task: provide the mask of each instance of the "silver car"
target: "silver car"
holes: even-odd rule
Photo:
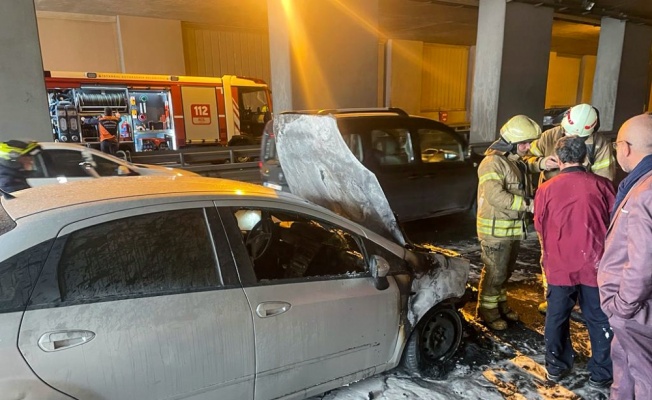
[[[179,169],[155,165],[133,164],[119,158],[79,144],[40,142],[42,151],[35,156],[33,168],[28,178],[28,182],[31,187],[91,179],[97,177],[124,176],[157,175],[186,176],[197,176],[196,173]]]
[[[309,397],[395,367],[401,362],[410,370],[425,369],[452,356],[460,342],[462,326],[453,300],[462,296],[469,270],[468,261],[450,254],[409,250],[325,209],[289,194],[241,182],[191,177],[118,177],[31,188],[0,199],[0,391],[4,399],[296,399]]]

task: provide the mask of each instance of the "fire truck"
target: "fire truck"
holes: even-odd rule
[[[45,79],[54,139],[59,142],[86,143],[99,141],[99,136],[95,119],[104,113],[107,107],[120,119],[118,133],[121,150],[140,151],[176,149],[188,146],[226,144],[234,135],[244,135],[254,139],[261,136],[266,122],[271,118],[272,107],[269,87],[263,80],[229,75],[221,77],[197,77],[90,72],[71,72],[45,71]]]

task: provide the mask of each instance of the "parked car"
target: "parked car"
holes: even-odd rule
[[[31,187],[82,180],[86,180],[95,177],[126,176],[153,175],[194,176],[198,174],[180,169],[156,165],[138,164],[133,164],[116,157],[82,145],[56,142],[39,142],[43,150],[35,156],[34,169],[27,180]]]
[[[560,106],[556,107],[545,109],[544,113],[544,117],[542,125],[543,130],[547,130],[555,127],[560,125],[563,118],[565,114],[571,106]]]
[[[0,392],[6,397],[49,399],[250,399],[305,398],[398,366],[401,360],[408,369],[426,369],[449,358],[458,348],[462,332],[460,317],[452,302],[462,295],[469,270],[468,261],[455,256],[407,249],[327,210],[292,195],[251,184],[214,178],[149,176],[101,179],[28,189],[0,199]]]
[[[355,109],[290,112],[285,114],[312,114],[331,115],[336,118],[338,128],[351,151],[364,166],[375,174],[393,210],[402,221],[407,221],[455,213],[474,209],[477,187],[477,161],[473,156],[464,137],[443,123],[422,117],[410,116],[400,108],[384,109]],[[289,191],[282,167],[276,152],[276,140],[270,122],[264,131],[261,147],[261,174],[263,185],[279,190]]]

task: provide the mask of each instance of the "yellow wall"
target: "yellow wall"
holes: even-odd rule
[[[557,106],[568,106],[576,104],[578,93],[580,75],[581,57],[571,56],[561,56],[554,52],[550,54],[549,66],[545,104],[546,108]]]
[[[581,82],[582,86],[581,95],[578,103],[591,103],[592,90],[597,60],[597,56],[583,56],[582,61],[582,69],[583,73],[581,77],[582,78]]]
[[[399,107],[411,114],[419,114],[421,110],[422,73],[423,69],[422,63],[423,57],[423,42],[418,41],[396,40],[388,40],[387,56],[391,57],[386,74],[387,79],[385,84],[389,87],[389,97],[387,105],[391,107]]]
[[[468,47],[433,44],[424,44],[423,51],[423,67],[421,111],[426,112],[445,110],[453,110],[457,111],[464,110],[466,106],[466,97],[469,51]]]

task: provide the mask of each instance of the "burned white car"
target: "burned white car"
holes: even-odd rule
[[[426,368],[453,355],[461,339],[461,323],[452,301],[463,294],[469,266],[463,258],[413,251],[337,214],[290,194],[241,182],[189,177],[121,177],[38,187],[3,196],[0,202],[0,358],[0,391],[4,398],[47,399],[295,399],[308,397],[398,366],[402,361],[409,369]]]

